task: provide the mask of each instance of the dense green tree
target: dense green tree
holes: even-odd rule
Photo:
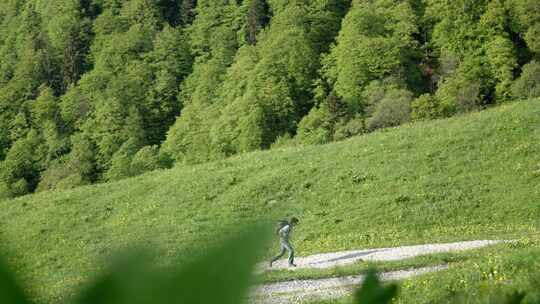
[[[503,0],[491,1],[487,6],[486,11],[482,16],[480,22],[480,26],[486,39],[484,46],[485,50],[485,56],[489,65],[490,75],[495,83],[495,101],[500,102],[509,100],[511,94],[510,89],[514,76],[514,72],[518,65],[518,59],[516,53],[515,47],[512,42],[511,37],[512,33],[507,31],[510,27],[509,9],[504,1]]]
[[[164,140],[168,130],[180,113],[181,107],[181,102],[178,98],[179,94],[179,86],[190,73],[193,62],[190,49],[185,35],[179,30],[167,26],[162,31],[157,34],[155,38],[153,51],[147,55],[146,60],[148,67],[153,73],[151,86],[146,96],[144,104],[143,117],[147,142],[150,144],[159,144]]]
[[[272,0],[4,0],[0,5],[0,197],[19,195],[37,190],[64,189],[101,181],[115,180],[170,166],[175,162],[194,163],[217,159],[244,152],[286,145],[324,143],[419,119],[431,119],[479,109],[508,100],[539,97],[540,6],[536,0]]]
[[[146,146],[140,149],[133,157],[131,164],[131,170],[132,174],[136,175],[155,170],[161,168],[167,167],[167,163],[163,161],[165,160],[159,155],[159,148],[156,144],[152,146]]]
[[[323,144],[332,141],[334,134],[336,122],[332,120],[332,114],[326,103],[324,103],[319,106],[313,108],[310,112],[299,124],[296,139],[305,144]]]
[[[402,88],[406,90],[409,76],[419,72],[412,67],[414,63],[413,58],[418,54],[417,43],[413,36],[417,32],[416,17],[413,10],[408,1],[384,1],[354,1],[352,7],[344,19],[341,30],[331,51],[323,58],[322,77],[318,82],[317,96],[322,104],[318,109],[311,112],[299,126],[310,128],[299,132],[299,141],[310,142],[308,134],[327,134],[325,138],[334,138],[332,134],[338,130],[341,137],[348,133],[355,135],[359,133],[365,124],[366,116],[385,113],[386,109],[381,108],[376,111],[369,111],[369,107],[374,107],[365,95],[365,90],[372,82],[390,77],[394,77]],[[314,122],[321,120],[310,116],[319,117],[323,114],[326,118],[323,124],[316,124],[324,130],[315,130]],[[387,107],[391,107],[390,102],[383,101]],[[372,126],[386,126],[383,122]],[[334,111],[336,105],[340,105],[339,111]],[[352,124],[347,123],[352,120]]]
[[[535,0],[508,0],[509,3],[512,9],[512,16],[515,22],[516,27],[515,29],[526,42],[529,49],[537,55],[540,54],[540,3]]]
[[[190,25],[193,21],[196,15],[195,11],[197,4],[197,0],[181,0],[180,9],[180,21],[182,25],[186,26]]]
[[[521,99],[536,98],[540,97],[540,64],[536,61],[532,61],[524,66],[521,76],[516,80],[512,87],[512,94],[514,98]]]
[[[44,48],[44,42],[40,34],[40,25],[41,19],[34,4],[11,1],[5,4],[8,8],[4,20],[6,29],[12,29],[1,38],[0,51],[1,58],[0,63],[0,119],[3,123],[4,131],[0,133],[0,140],[3,146],[4,156],[10,146],[20,139],[25,138],[31,126],[27,102],[37,96],[39,86],[43,83],[54,83],[55,79],[47,77],[47,71],[50,67],[48,59],[50,57]]]
[[[270,21],[269,14],[269,9],[268,5],[265,0],[250,0],[248,2],[249,7],[247,11],[246,22],[246,40],[248,44],[255,44],[257,41],[257,35],[266,25]]]
[[[416,120],[434,119],[444,117],[449,117],[455,112],[454,105],[443,104],[440,99],[430,94],[423,94],[414,100],[411,104],[411,119]]]
[[[157,0],[157,6],[159,10],[159,14],[162,20],[169,25],[177,27],[181,22],[182,10],[181,12],[182,0]]]
[[[53,93],[52,89],[45,87],[41,87],[39,95],[31,104],[30,109],[32,128],[38,132],[43,142],[44,149],[46,149],[46,153],[43,162],[43,166],[46,167],[54,160],[60,157],[68,151],[69,151],[69,141],[63,129],[64,124],[60,115],[60,110],[58,106],[58,99]]]
[[[434,24],[431,42],[439,55],[440,68],[439,73],[440,77],[438,98],[442,98],[441,103],[453,107],[455,111],[465,111],[478,108],[490,104],[507,100],[510,94],[510,88],[517,63],[517,56],[511,39],[513,34],[507,30],[510,26],[509,19],[509,10],[505,1],[500,0],[492,1],[479,1],[461,0],[455,3],[434,0],[428,2],[426,14]]]
[[[363,93],[364,100],[366,100],[367,104],[366,112],[368,117],[366,121],[366,126],[368,130],[374,130],[382,128],[397,126],[410,120],[411,107],[411,103],[413,99],[413,94],[408,90],[402,88],[398,85],[392,83],[388,84],[383,81],[374,81],[367,87]]]
[[[412,35],[417,31],[414,14],[407,1],[401,1],[396,4],[392,1],[356,1],[343,22],[343,27],[337,39],[336,45],[325,59],[324,76],[328,78],[332,84],[336,93],[352,106],[361,109],[364,102],[361,97],[364,89],[371,81],[391,76],[404,77],[404,67],[408,64],[410,53],[417,47]]]
[[[9,150],[5,159],[0,166],[0,183],[3,183],[2,189],[8,193],[0,194],[0,196],[14,196],[23,195],[35,190],[39,181],[39,174],[44,155],[39,135],[35,130],[31,130],[26,137],[18,139]]]
[[[229,70],[222,89],[222,93],[219,99],[223,106],[219,118],[212,128],[212,143],[219,155],[228,155],[269,147],[281,136],[296,133],[297,123],[313,106],[312,85],[315,79],[316,72],[320,65],[318,58],[325,48],[320,39],[323,33],[330,34],[332,29],[337,30],[344,5],[336,5],[337,1],[294,1],[290,3],[277,2],[269,2],[273,13],[272,24],[260,36],[258,43],[255,47],[245,47],[238,52],[235,63]],[[326,23],[327,27],[323,29],[322,25]],[[334,16],[333,20],[327,16]]]
[[[163,152],[168,154],[176,161],[196,162],[205,161],[216,157],[210,142],[210,126],[218,114],[216,104],[223,77],[233,61],[240,44],[239,35],[243,25],[242,18],[244,7],[231,0],[225,4],[209,0],[207,1],[198,1],[197,8],[198,14],[189,30],[190,34],[190,45],[195,58],[193,71],[181,86],[180,99],[183,106],[182,114],[178,118],[174,125],[169,131],[167,138],[163,145]]]
[[[74,130],[81,129],[95,144],[98,151],[96,158],[98,171],[106,173],[123,152],[118,152],[127,141],[131,142],[130,147],[140,148],[147,143],[159,144],[179,113],[181,106],[177,98],[179,85],[191,69],[191,56],[182,30],[162,25],[164,20],[160,15],[160,7],[154,1],[140,0],[126,2],[117,12],[111,9],[96,20],[96,42],[91,50],[94,61],[94,69],[83,77],[78,88],[71,89],[62,102],[62,112]],[[130,148],[131,157],[136,152],[136,148]],[[118,179],[122,174],[113,175]]]
[[[70,138],[72,144],[70,153],[58,159],[54,160],[42,174],[37,190],[40,191],[55,189],[70,189],[79,186],[89,184],[96,181],[98,173],[96,163],[96,147],[88,137],[81,133],[77,133]]]
[[[42,9],[45,26],[52,53],[55,61],[60,66],[61,74],[61,89],[63,91],[78,81],[80,77],[88,68],[86,57],[89,51],[91,35],[91,23],[89,19],[84,16],[80,1],[76,0],[65,0],[63,1],[51,1],[45,2],[46,6]]]
[[[136,140],[130,139],[128,141],[124,142],[122,146],[117,150],[111,158],[111,163],[109,167],[104,176],[105,180],[109,181],[113,181],[118,180],[129,177],[135,175],[131,165],[133,157],[137,151],[140,147],[140,144]]]

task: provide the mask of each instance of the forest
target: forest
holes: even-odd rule
[[[251,151],[279,147],[328,143],[413,121],[448,117],[511,101],[540,97],[540,2],[536,0],[182,0],[3,0],[0,6],[0,199],[36,192],[118,180],[176,164],[193,164],[216,160]]]

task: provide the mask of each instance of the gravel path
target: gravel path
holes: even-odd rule
[[[499,240],[482,240],[440,244],[430,244],[422,245],[348,251],[320,254],[294,259],[298,267],[293,269],[312,268],[318,269],[342,266],[361,261],[393,261],[416,257],[416,256],[447,252],[454,252],[480,248],[504,242]],[[363,275],[338,278],[332,278],[312,280],[299,280],[275,283],[260,285],[254,288],[251,298],[251,303],[264,304],[300,303],[312,298],[333,298],[345,296],[351,293],[354,286],[358,286],[363,281]],[[408,278],[426,273],[437,271],[448,268],[447,264],[438,266],[383,273],[379,276],[384,280],[396,280]],[[275,262],[273,269],[286,269],[286,261]],[[269,268],[265,263],[260,263],[259,272]]]
[[[333,278],[313,280],[300,280],[262,285],[258,286],[254,291],[251,299],[251,303],[255,304],[269,304],[300,303],[312,299],[322,299],[343,297],[351,294],[355,288],[359,286],[365,278],[362,274],[357,276],[350,276],[339,278]],[[379,278],[385,281],[391,281],[409,278],[415,276],[441,270],[448,268],[447,264],[437,266],[407,270],[388,272],[380,274]]]
[[[386,248],[346,251],[313,255],[305,257],[301,257],[294,259],[297,265],[296,269],[309,268],[317,268],[321,269],[347,265],[360,261],[393,261],[416,257],[416,256],[447,252],[454,252],[480,248],[500,243],[505,241],[493,240],[481,240],[477,241],[472,241],[441,244],[432,244]],[[286,260],[282,260],[275,263],[272,269],[287,269],[287,264]],[[267,263],[260,263],[259,269],[268,269]]]

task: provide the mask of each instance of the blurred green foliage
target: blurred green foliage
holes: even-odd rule
[[[387,286],[383,286],[377,276],[377,271],[373,269],[368,271],[362,284],[362,287],[356,292],[355,297],[355,302],[359,304],[386,304],[390,303],[393,298],[397,296],[398,288],[396,284],[391,284]]]
[[[88,304],[107,303],[111,304],[180,303],[213,303],[236,304],[244,302],[247,297],[252,281],[254,265],[259,261],[270,235],[270,230],[263,226],[245,227],[246,232],[230,237],[226,237],[222,244],[206,250],[197,252],[191,259],[180,266],[158,267],[154,264],[158,258],[148,252],[133,250],[117,256],[113,259],[111,265],[107,267],[103,274],[85,285],[80,293],[70,302],[77,304]],[[2,263],[0,269],[0,303],[20,304],[31,303],[19,285],[15,282],[14,277]]]

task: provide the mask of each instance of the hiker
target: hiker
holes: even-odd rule
[[[298,218],[293,217],[287,220],[280,221],[279,225],[276,231],[279,237],[280,243],[280,252],[278,255],[271,259],[270,263],[270,267],[272,267],[272,264],[279,259],[288,251],[289,253],[288,259],[288,263],[289,267],[297,267],[294,263],[294,250],[292,246],[289,241],[294,225],[295,227],[299,222]]]

